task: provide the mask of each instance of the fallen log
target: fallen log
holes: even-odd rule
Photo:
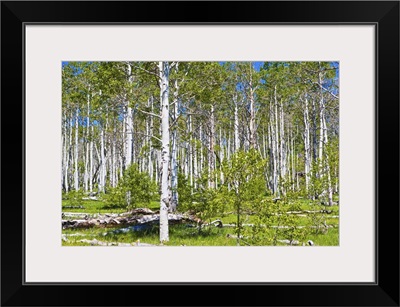
[[[210,226],[212,225],[216,227],[221,228],[223,227],[223,223],[222,222],[220,219],[216,219],[218,220],[215,220],[209,223],[205,223],[200,226],[203,227]]]
[[[283,240],[277,240],[277,242],[283,243],[289,245],[299,245],[299,241],[297,240],[291,240],[285,239]]]
[[[84,213],[80,212],[62,212],[62,216],[69,217],[77,217],[81,216],[79,217],[90,216],[95,216],[95,214]]]
[[[93,246],[95,245],[104,246],[120,246],[124,247],[141,246],[157,246],[155,245],[145,243],[141,243],[140,240],[137,241],[131,244],[132,243],[128,243],[110,242],[105,242],[94,239],[93,240],[83,239],[79,241],[82,243],[87,243]]]
[[[330,214],[334,211],[332,210],[326,210],[322,209],[324,210],[309,210],[293,211],[287,211],[286,214],[294,214],[298,215],[296,214],[313,213],[321,213]]]
[[[118,216],[112,215],[107,214],[103,216],[98,216],[95,218],[68,220],[62,219],[62,229],[75,228],[89,228],[98,226],[99,227],[106,227],[118,225],[124,226],[127,225],[137,225],[153,223],[159,221],[160,217],[158,213],[155,213],[150,210],[139,209],[141,210],[134,210],[127,215]],[[180,214],[173,214],[171,213],[167,216],[170,224],[188,222],[199,223],[202,221],[196,217],[188,215]]]
[[[89,200],[98,201],[98,198],[94,196],[90,196],[88,197],[83,197],[82,200]]]
[[[300,242],[297,240],[291,240],[286,239],[282,240],[277,240],[277,242],[283,243],[291,246],[296,245],[300,245]],[[312,240],[308,240],[307,243],[302,242],[302,246],[314,246],[314,242]]]
[[[286,244],[291,246],[296,245],[300,245],[304,246],[308,245],[309,246],[313,246],[314,244],[315,243],[311,240],[308,240],[307,243],[302,243],[297,240],[292,240],[284,239],[282,240],[276,240],[277,242]],[[227,234],[226,238],[237,239],[238,237],[237,235]],[[239,239],[247,245],[252,245],[247,242],[242,240],[243,238],[247,238],[241,235],[240,234]]]

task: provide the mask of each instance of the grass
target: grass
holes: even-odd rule
[[[141,242],[155,245],[159,245],[159,235],[158,224],[143,231],[131,231],[124,233],[112,233],[122,227],[106,228],[76,229],[67,229],[62,231],[62,235],[66,235],[67,241],[62,240],[62,246],[88,246],[88,243],[80,242],[80,240],[85,239],[91,240],[95,239],[104,242],[108,242],[129,243],[133,245],[139,240]],[[329,228],[326,233],[316,233],[316,229],[312,229],[302,241],[312,240],[316,246],[339,246],[339,219],[329,217],[339,215],[339,207],[335,206],[327,208],[315,202],[313,203],[308,200],[298,199],[295,204],[289,202],[282,207],[282,211],[296,211],[307,210],[312,211],[326,209],[333,211],[329,214],[325,214],[317,213],[313,215],[314,221],[311,217],[312,214],[306,217],[296,217],[295,221],[295,225],[311,225],[324,222],[328,225],[334,225],[336,228]],[[169,230],[170,241],[165,245],[172,246],[237,246],[236,239],[231,237],[235,234],[235,227],[225,227],[221,228],[213,227],[208,227],[200,231],[194,227],[188,227],[188,225],[170,225]],[[91,200],[83,200],[80,204],[84,207],[79,209],[65,208],[70,203],[63,199],[63,212],[79,212],[92,214],[99,213],[121,213],[127,211],[126,208],[111,208],[106,206],[101,200],[97,201]],[[222,220],[223,224],[236,224],[237,218],[235,214],[232,212],[224,216],[217,216],[210,219],[213,220],[218,218]],[[243,215],[241,218],[242,223],[251,224],[255,222],[256,217],[251,215]],[[149,204],[148,208],[154,211],[159,209],[159,201],[153,201]],[[275,230],[271,229],[266,232],[271,236]],[[287,239],[281,235],[278,239]],[[278,233],[284,233],[283,230]]]
[[[194,228],[189,228],[185,225],[175,225],[170,227],[170,241],[164,245],[173,246],[237,246],[237,239],[227,236],[236,234],[234,228],[212,228],[200,232]],[[132,231],[125,233],[112,233],[113,230],[117,230],[117,228],[98,229],[80,230],[75,231],[67,230],[63,231],[63,234],[79,234],[79,236],[67,236],[68,241],[62,241],[63,246],[86,246],[91,244],[80,242],[80,240],[85,239],[91,240],[95,239],[104,242],[110,242],[129,243],[133,245],[140,240],[140,242],[156,245],[159,245],[159,238],[158,227],[152,229],[144,232],[138,231]],[[335,246],[339,245],[338,228],[332,228],[325,234],[309,234],[304,241],[312,240],[316,246]],[[279,243],[277,245],[286,245]]]

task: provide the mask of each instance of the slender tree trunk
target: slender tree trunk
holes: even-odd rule
[[[310,127],[309,123],[308,104],[308,99],[306,96],[304,100],[305,104],[303,109],[304,127],[304,145],[305,167],[305,183],[306,191],[308,191],[309,187],[310,174],[311,164],[310,140]]]
[[[66,193],[70,192],[69,191],[68,175],[69,171],[69,159],[68,154],[69,150],[68,145],[69,140],[68,139],[68,133],[70,129],[69,124],[69,118],[68,120],[66,114],[65,117],[65,125],[64,132],[65,130],[64,147],[64,188]]]
[[[273,133],[274,137],[273,137],[275,153],[274,154],[274,165],[275,165],[274,170],[275,176],[274,174],[275,180],[275,193],[278,193],[278,196],[280,196],[279,185],[280,169],[279,160],[279,128],[278,115],[278,111],[277,90],[275,85],[274,96],[274,123],[273,128],[274,132]]]
[[[133,144],[133,126],[132,113],[132,109],[130,106],[129,100],[126,97],[126,103],[125,101],[126,109],[126,126],[125,131],[126,135],[125,144],[126,151],[125,164],[125,169],[129,167],[131,164],[133,160],[133,154],[132,150]],[[133,83],[132,72],[132,68],[130,64],[128,64],[128,79],[129,83]]]
[[[326,149],[325,152],[325,159],[326,171],[328,183],[328,205],[331,206],[333,205],[333,193],[331,176],[330,161],[329,155]],[[328,139],[327,132],[326,122],[324,119],[324,139],[325,147],[328,143]]]
[[[174,83],[174,101],[173,120],[172,143],[171,169],[171,183],[172,197],[170,205],[170,211],[174,212],[178,205],[178,162],[177,133],[177,129],[178,107],[178,103],[179,87],[177,77]],[[176,71],[178,71],[178,64],[176,64]]]
[[[148,158],[149,172],[150,178],[153,182],[154,174],[153,160],[152,137],[151,137],[153,134],[153,116],[150,116],[149,121],[149,134],[150,136],[148,141],[149,143],[149,153]],[[150,108],[150,109],[153,114],[153,96],[151,96],[149,100]]]
[[[197,140],[195,139],[193,146],[193,174],[194,178],[193,182],[194,188],[197,188],[198,169],[198,157]],[[191,120],[192,122],[192,119]]]
[[[317,137],[317,115],[315,99],[312,99],[312,141],[313,145],[312,150],[313,155],[312,156],[312,161],[314,161],[314,163],[317,159],[317,147],[318,149],[317,142],[318,144]]]
[[[220,127],[219,132],[219,143],[220,151],[219,155],[220,159],[219,167],[220,177],[220,183],[223,184],[224,184],[224,175],[222,171],[222,164],[224,160],[225,156],[223,143],[222,130]],[[226,138],[225,139],[226,141]]]
[[[88,171],[89,165],[89,160],[90,156],[89,155],[90,145],[90,141],[87,140],[90,139],[90,130],[89,126],[90,126],[89,122],[90,118],[89,119],[90,109],[90,96],[88,93],[87,98],[87,107],[86,128],[86,149],[85,162],[84,181],[84,186],[85,192],[88,192],[89,188],[89,182],[88,184],[89,178],[89,169]]]
[[[292,191],[294,191],[296,190],[295,186],[296,174],[296,169],[295,160],[296,150],[294,145],[295,141],[294,143],[293,129],[291,129],[291,134],[290,132],[291,138],[291,153],[290,155],[291,159],[292,175]]]
[[[267,154],[267,137],[265,133],[265,127],[264,130],[264,134],[262,138],[263,142],[263,158],[266,159],[268,155]]]
[[[203,144],[203,138],[202,123],[200,123],[199,131],[200,149],[200,157],[199,170],[199,174],[201,174],[203,170],[204,165],[204,161]]]
[[[90,160],[89,177],[89,191],[92,192],[93,192],[93,168],[94,164],[93,159],[93,146],[94,128],[92,124],[91,128],[92,136],[91,134],[90,143]]]
[[[274,122],[275,118],[272,105],[271,104],[270,115],[269,135],[270,137],[270,155],[272,179],[272,192],[275,196],[276,195],[278,188],[278,179],[277,150],[277,146],[275,128],[275,124]]]
[[[74,158],[75,160],[74,164],[75,168],[74,175],[74,187],[75,191],[78,191],[79,189],[79,178],[78,161],[78,157],[79,151],[78,153],[79,141],[78,137],[79,135],[79,111],[78,106],[76,110],[75,121],[75,154]]]
[[[115,187],[116,185],[117,170],[116,169],[117,164],[116,155],[116,128],[114,123],[113,139],[112,146],[112,156],[111,175],[111,183],[112,187]]]
[[[129,105],[129,102],[127,102],[127,106],[126,111],[127,109],[126,118],[126,129],[125,127],[126,138],[125,142],[126,150],[125,169],[129,167],[131,164],[133,160],[132,142],[133,138],[133,128],[132,113],[132,109]]]
[[[160,81],[161,121],[161,137],[162,141],[161,158],[161,164],[162,168],[161,175],[161,187],[160,210],[160,241],[161,243],[169,241],[168,216],[168,211],[170,206],[169,201],[170,188],[169,183],[169,173],[168,171],[169,167],[170,147],[169,140],[170,142],[169,122],[169,62],[159,62]]]
[[[255,115],[255,109],[254,92],[252,76],[252,72],[253,68],[252,69],[252,64],[250,61],[249,87],[249,98],[250,102],[249,109],[250,114],[249,125],[249,142],[250,148],[255,149],[257,148],[256,130],[256,126],[255,121],[256,120]]]
[[[190,186],[193,187],[194,166],[193,156],[194,154],[193,138],[192,123],[192,119],[190,113],[188,116],[189,138],[189,154],[188,152],[189,157],[188,157],[190,165],[189,180],[190,178]]]
[[[280,108],[280,157],[280,164],[281,168],[280,172],[282,178],[286,176],[287,169],[286,162],[287,164],[286,157],[286,149],[284,123],[284,119],[283,104],[281,99]]]
[[[319,150],[319,170],[320,176],[327,176],[328,186],[328,191],[326,191],[328,194],[328,204],[331,206],[333,202],[332,199],[332,188],[330,170],[329,161],[329,157],[326,148],[328,142],[327,129],[325,115],[325,102],[323,94],[322,85],[322,72],[320,71],[318,75],[320,88],[320,127]]]
[[[234,150],[235,152],[239,150],[240,146],[239,129],[239,123],[238,108],[238,104],[237,97],[235,94],[234,101],[234,142],[235,140]]]
[[[101,124],[100,126],[100,169],[99,188],[99,192],[103,193],[105,192],[106,170],[105,151],[105,141],[104,130]]]
[[[100,156],[99,160],[100,165],[99,180],[98,189],[100,193],[104,193],[105,191],[106,177],[106,167],[105,146],[105,138],[104,119],[103,119],[100,124]],[[100,113],[102,113],[102,108],[100,108]],[[107,124],[106,127],[107,129]]]
[[[215,188],[215,181],[213,175],[213,173],[215,169],[215,155],[214,151],[215,139],[215,120],[214,107],[212,104],[211,108],[210,117],[210,126],[209,147],[209,156],[208,154],[209,160],[209,188]]]

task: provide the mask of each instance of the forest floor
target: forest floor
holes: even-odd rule
[[[160,246],[158,223],[152,223],[131,227],[115,225],[105,227],[75,228],[62,229],[61,241],[63,246]],[[174,246],[237,246],[238,242],[235,230],[236,215],[232,212],[223,216],[219,216],[214,219],[221,220],[223,227],[217,227],[210,225],[199,229],[198,225],[191,223],[170,225],[169,230],[170,241],[163,245]],[[294,240],[293,245],[305,245],[311,240],[314,246],[339,246],[339,206],[330,206],[332,207],[318,206],[323,210],[327,209],[327,214],[313,214],[328,227],[322,229],[309,225],[311,231],[301,240]],[[73,219],[75,214],[81,213],[92,216],[109,214],[121,214],[127,211],[121,208],[109,208],[102,201],[88,200],[83,200],[80,206],[70,206],[67,201],[63,200],[62,211],[64,215],[63,219]],[[297,208],[304,213],[296,215],[295,224],[299,226],[309,223],[311,213],[316,208],[305,201]],[[274,244],[284,246],[291,245],[286,238],[281,236]],[[159,209],[159,202],[154,201],[149,204],[149,209],[155,212]],[[250,225],[256,219],[250,215],[243,219],[244,225]],[[247,242],[245,236],[240,239],[240,245],[252,245]],[[277,229],[269,229],[271,236]],[[269,243],[261,245],[274,245]]]

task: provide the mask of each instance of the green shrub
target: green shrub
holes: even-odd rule
[[[178,192],[179,202],[177,210],[181,212],[187,211],[191,209],[194,199],[192,191],[193,189],[189,182],[189,181],[182,173],[178,173],[178,185],[177,190]]]
[[[71,191],[67,193],[63,194],[63,199],[67,200],[66,201],[66,204],[67,206],[76,207],[82,206],[84,194],[82,190],[77,190],[79,191]]]
[[[115,188],[110,188],[104,196],[105,205],[113,208],[117,207],[131,209],[139,207],[147,207],[152,199],[157,192],[157,186],[155,182],[152,182],[148,174],[140,172],[137,164],[134,164],[125,170],[123,177]]]
[[[249,152],[239,151],[234,154],[229,161],[224,161],[222,168],[225,175],[225,182],[227,189],[226,198],[230,200],[233,204],[234,211],[235,211],[237,220],[236,225],[236,233],[239,245],[242,231],[243,215],[250,211],[253,203],[257,203],[265,197],[266,187],[265,173],[266,161],[263,159],[258,151],[251,149]]]
[[[294,211],[294,205],[285,203],[284,201],[278,201],[276,202],[271,199],[264,199],[264,200],[252,203],[252,210],[254,213],[254,226],[245,228],[243,233],[248,243],[252,245],[278,245],[280,240],[284,240],[304,242],[311,231],[310,227],[311,223],[309,218],[300,217],[294,214],[288,214],[287,211]]]

